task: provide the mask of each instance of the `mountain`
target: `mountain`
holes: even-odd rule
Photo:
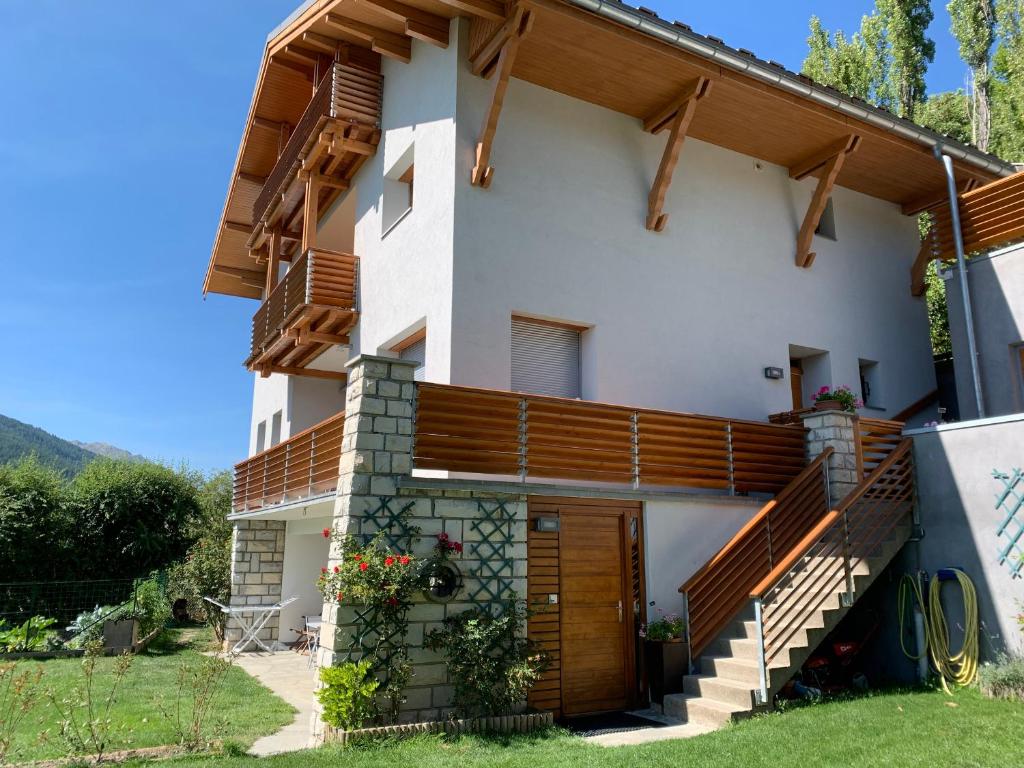
[[[102,442],[92,442],[70,441],[73,444],[93,454],[113,459],[137,462],[144,462],[148,460],[144,457],[130,452],[124,449]]]
[[[0,415],[0,465],[33,453],[44,463],[48,464],[70,475],[75,474],[83,468],[87,463],[95,458],[96,454],[31,425]]]

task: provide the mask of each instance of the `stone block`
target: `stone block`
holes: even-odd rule
[[[402,385],[398,382],[387,380],[380,380],[377,384],[377,394],[382,397],[389,398],[396,398],[401,397]]]
[[[412,470],[412,462],[411,455],[407,453],[391,454],[391,472],[397,474],[410,475]]]
[[[281,585],[282,581],[282,573],[266,572],[262,572],[262,583],[269,585]]]
[[[386,401],[378,397],[365,396],[354,401],[350,404],[352,408],[352,415],[386,415]],[[346,415],[346,420],[352,417]]]
[[[415,666],[411,685],[416,686],[431,686],[447,682],[447,666],[443,663],[435,664],[423,664]],[[430,706],[429,700],[424,706]]]
[[[370,493],[374,495],[385,496],[392,496],[396,494],[397,487],[393,477],[387,476],[374,475],[370,477]]]
[[[410,436],[396,435],[385,435],[384,449],[389,451],[409,453],[412,449],[412,440]]]
[[[374,419],[373,426],[374,432],[380,433],[385,435],[397,433],[397,419],[391,416],[379,416]],[[394,403],[388,403],[389,406]]]
[[[423,602],[412,605],[408,613],[408,620],[411,622],[438,622],[444,620],[444,604]]]
[[[453,687],[449,685],[437,685],[432,688],[431,702],[433,707],[443,708],[451,706],[453,699]]]
[[[413,381],[414,375],[414,370],[415,366],[407,364],[401,365],[392,365],[391,370],[390,378],[398,382],[409,382]]]
[[[394,417],[411,418],[413,414],[412,403],[401,400],[392,400],[387,402],[387,414]]]
[[[356,435],[351,449],[362,449],[376,451],[384,450],[385,444],[385,436],[373,433],[367,430]]]

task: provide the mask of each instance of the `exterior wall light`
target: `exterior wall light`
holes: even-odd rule
[[[764,368],[764,378],[776,380],[784,378],[784,370],[779,367],[768,367]]]
[[[535,523],[535,530],[539,532],[558,532],[560,529],[560,522],[558,517],[537,517]]]

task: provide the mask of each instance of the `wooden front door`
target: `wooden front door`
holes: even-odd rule
[[[618,511],[587,508],[560,507],[559,561],[561,618],[562,711],[567,716],[624,709],[631,701],[631,664],[632,602],[630,598],[628,562],[625,551],[625,517]]]
[[[803,407],[802,383],[803,375],[802,363],[798,360],[791,360],[790,371],[793,410],[801,410]]]

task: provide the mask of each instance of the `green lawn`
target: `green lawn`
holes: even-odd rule
[[[136,657],[112,710],[111,719],[119,729],[110,749],[164,745],[175,743],[175,729],[160,711],[157,702],[162,693],[170,703],[174,701],[178,670],[182,662],[209,648],[211,636],[207,630],[169,630],[146,652]],[[248,745],[258,737],[273,732],[293,720],[294,709],[240,669],[232,668],[214,700],[213,714],[228,724],[221,738]],[[14,738],[14,754],[8,756],[10,760],[21,761],[63,757],[68,750],[60,738],[57,713],[43,698],[37,706],[21,724]],[[81,684],[81,659],[64,658],[35,662],[21,662],[27,665],[41,664],[43,671],[43,685],[64,693]],[[109,675],[97,677],[100,692],[109,689]],[[107,670],[113,663],[113,659],[105,658],[99,662]],[[50,735],[41,741],[39,735],[48,730]]]
[[[809,706],[759,718],[707,735],[692,739],[610,749],[594,746],[555,730],[545,735],[504,739],[464,738],[450,743],[434,738],[345,750],[326,748],[256,760],[250,757],[181,758],[162,764],[172,768],[230,768],[255,765],[264,768],[326,768],[344,764],[345,768],[378,768],[383,765],[435,768],[446,766],[521,768],[636,766],[643,768],[709,766],[789,768],[913,766],[949,768],[1017,765],[1021,758],[1021,736],[1024,732],[1024,704],[984,699],[977,691],[967,690],[951,699],[940,692],[907,692],[879,694],[855,700]]]

